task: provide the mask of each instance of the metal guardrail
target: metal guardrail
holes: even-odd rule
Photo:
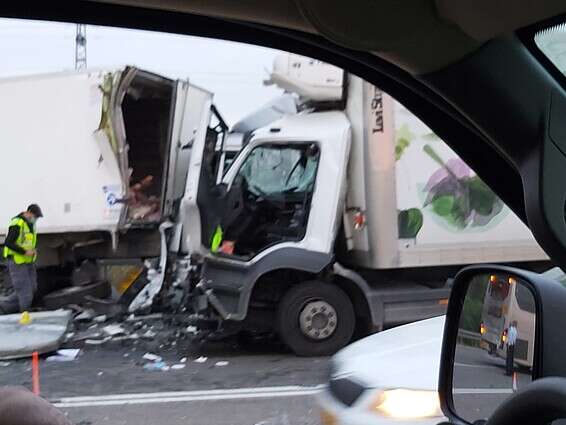
[[[481,339],[481,335],[479,333],[466,330],[460,329],[457,336],[457,342],[465,345],[470,346],[479,347]]]

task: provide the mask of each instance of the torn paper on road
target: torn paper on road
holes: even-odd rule
[[[0,360],[12,359],[30,357],[34,351],[43,354],[57,350],[62,343],[66,335],[67,329],[72,317],[72,312],[68,310],[55,310],[57,311],[34,312],[30,314],[31,322],[26,325],[20,324],[21,314],[13,314],[0,316]]]

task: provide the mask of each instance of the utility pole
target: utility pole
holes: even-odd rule
[[[82,24],[77,24],[76,27],[75,50],[75,70],[81,70],[86,69],[87,65],[87,49],[86,42],[87,44],[86,33],[86,25]]]

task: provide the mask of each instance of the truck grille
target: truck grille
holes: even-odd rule
[[[329,380],[329,390],[333,397],[340,401],[342,403],[348,406],[352,406],[365,390],[365,387],[358,383],[348,378],[335,378]]]

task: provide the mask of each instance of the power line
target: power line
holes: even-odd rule
[[[76,27],[75,50],[75,70],[81,70],[86,69],[87,65],[87,46],[86,29],[86,25],[82,24],[77,24]]]

